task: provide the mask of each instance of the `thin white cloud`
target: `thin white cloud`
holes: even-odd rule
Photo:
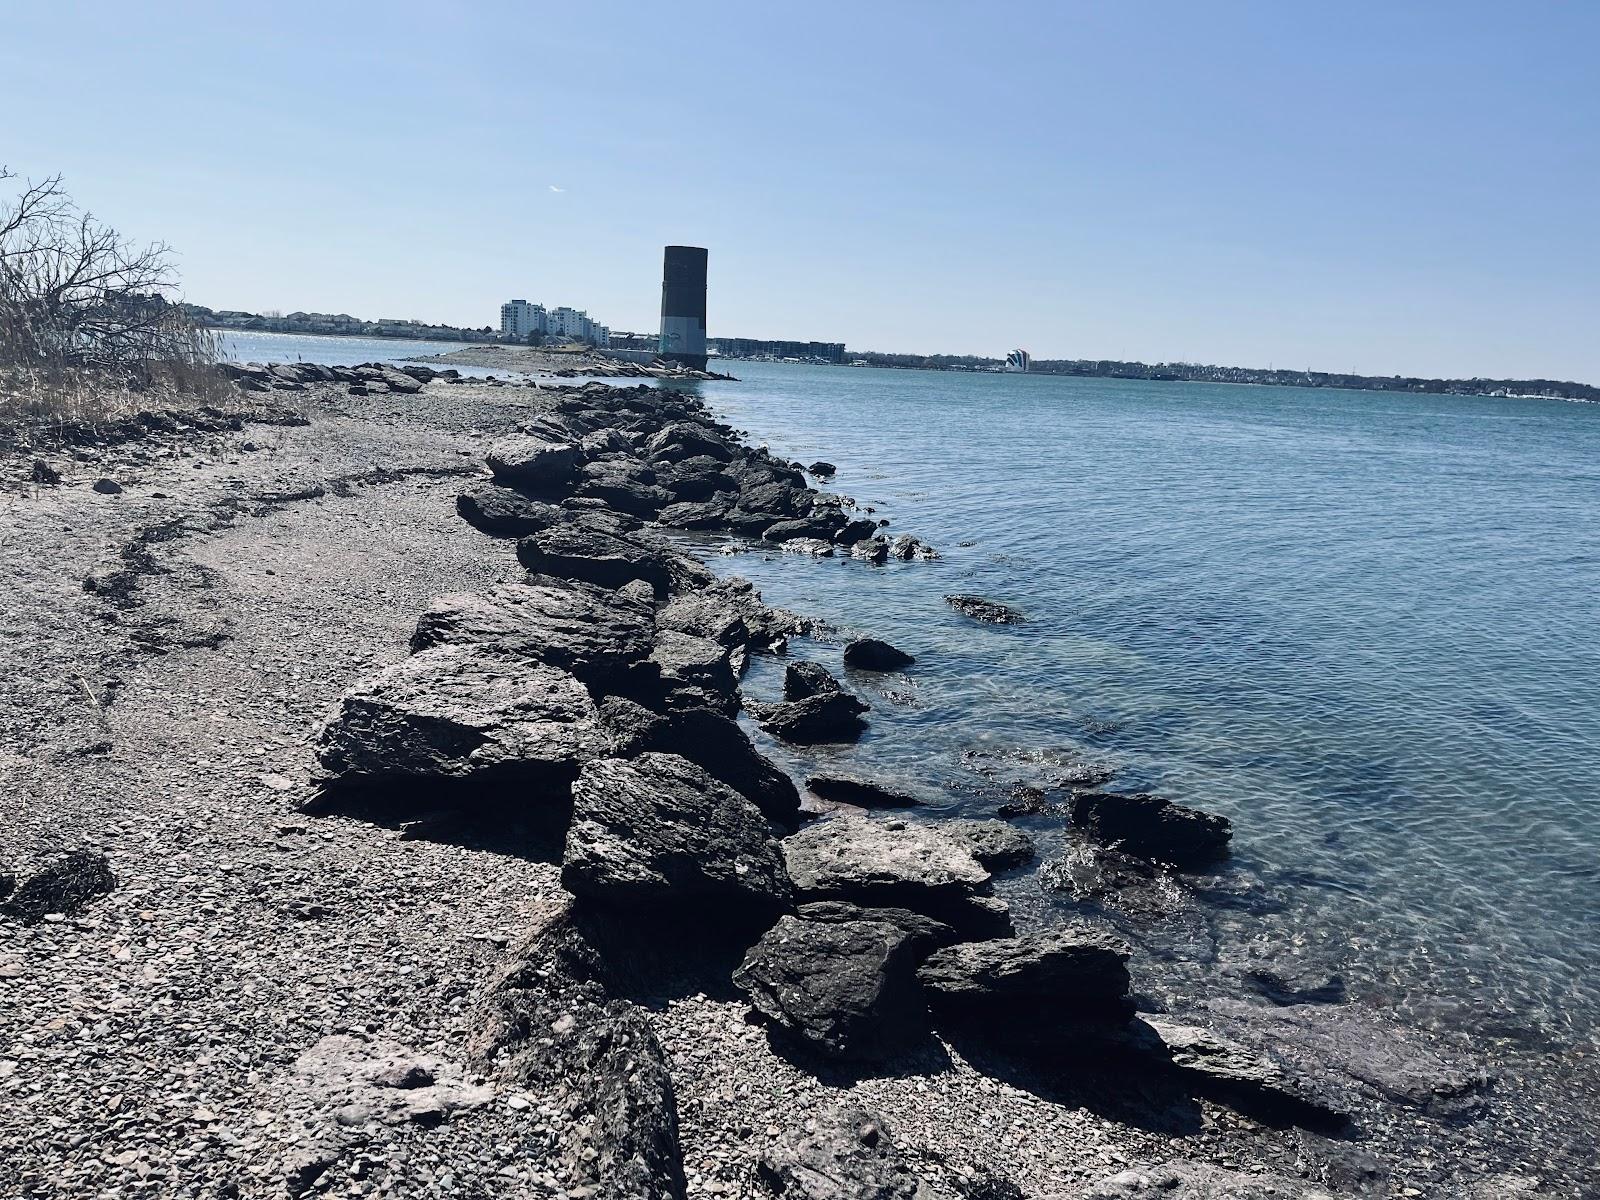
[[[550,193],[563,193],[567,190],[554,184],[548,185]]]

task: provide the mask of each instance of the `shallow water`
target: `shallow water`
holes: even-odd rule
[[[726,560],[774,602],[891,640],[920,657],[908,675],[851,680],[873,702],[872,730],[858,747],[787,758],[797,769],[818,761],[898,779],[947,810],[989,815],[998,796],[974,792],[973,750],[1025,756],[1008,777],[1057,774],[1075,759],[1114,767],[1116,789],[1151,789],[1234,820],[1237,874],[1272,900],[1156,936],[1175,961],[1223,971],[1267,964],[1286,974],[1341,974],[1353,995],[1392,1005],[1414,1018],[1562,1042],[1593,1039],[1600,986],[1593,973],[1600,888],[1600,521],[1600,408],[1554,402],[739,363],[741,382],[702,389],[718,413],[790,458],[836,462],[834,486],[938,545],[942,562],[883,566],[756,553]],[[982,627],[943,604],[948,592],[974,592],[1021,608],[1027,624]],[[1031,871],[1003,885],[1026,920],[1064,912],[1064,903]],[[756,694],[777,688],[777,671],[766,665],[749,682]],[[836,646],[799,650],[837,664]]]

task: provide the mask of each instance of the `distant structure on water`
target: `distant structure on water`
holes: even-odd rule
[[[1031,357],[1025,350],[1017,349],[1008,354],[1005,361],[1005,372],[1024,373],[1029,372],[1031,365]]]
[[[664,250],[661,321],[658,349],[661,357],[677,361],[693,369],[704,370],[707,362],[706,326],[707,251],[704,247],[668,246]]]
[[[608,327],[594,321],[583,311],[564,306],[547,310],[544,306],[516,298],[501,305],[500,312],[500,334],[505,341],[526,342],[532,334],[589,342],[601,349],[609,345],[610,333]]]
[[[709,341],[710,349],[723,358],[794,360],[805,362],[843,363],[847,347],[842,343],[834,343],[718,337]]]

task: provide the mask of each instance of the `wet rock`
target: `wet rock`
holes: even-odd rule
[[[819,541],[828,546],[828,553],[832,554],[831,543],[835,533],[842,527],[842,521],[832,514],[825,516],[809,516],[775,521],[761,532],[765,541],[784,542],[803,539]]]
[[[586,763],[573,788],[573,812],[563,861],[562,884],[575,895],[615,905],[648,907],[651,911],[720,902],[722,912],[744,916],[769,914],[789,906],[791,889],[779,847],[769,834],[766,819],[749,801],[689,761],[675,755],[647,752],[632,760],[606,759]]]
[[[116,879],[105,856],[88,850],[77,850],[53,861],[25,880],[0,907],[0,911],[29,925],[37,924],[50,914],[74,915],[82,910],[89,902],[114,890]]]
[[[1101,931],[1072,927],[1044,934],[961,943],[934,951],[917,973],[932,1009],[942,1018],[974,1025],[1001,1040],[1051,1041],[1067,1028],[1062,1022],[1101,1022],[1117,1028],[1132,1015],[1127,965],[1129,950],[1123,943]]]
[[[599,588],[504,583],[481,593],[451,593],[435,598],[420,618],[410,644],[418,653],[440,645],[475,646],[513,658],[542,663],[569,672],[585,683],[597,685],[621,679],[650,655],[655,640],[648,608],[619,603]]]
[[[914,971],[925,946],[917,935],[890,921],[873,919],[869,910],[858,910],[856,919],[820,921],[786,915],[750,950],[732,978],[764,1020],[826,1057],[843,1060],[879,1060],[891,1058],[916,1044],[926,1034],[927,1016]]]
[[[799,555],[809,555],[813,557],[832,557],[836,551],[830,542],[815,537],[794,537],[780,543],[784,553]]]
[[[1079,1200],[1338,1200],[1333,1194],[1305,1181],[1267,1173],[1243,1173],[1205,1163],[1174,1161],[1159,1167],[1124,1170],[1080,1193]]]
[[[958,612],[973,619],[990,624],[1021,624],[1025,619],[1019,611],[1006,605],[977,596],[956,594],[945,596],[945,601]]]
[[[922,801],[909,794],[857,776],[833,774],[819,774],[807,777],[806,788],[822,799],[869,809],[919,807]]]
[[[913,664],[916,660],[913,656],[882,640],[871,638],[860,638],[847,643],[843,653],[843,660],[846,666],[856,669],[884,672],[900,670]]]
[[[758,1181],[772,1194],[788,1200],[913,1200],[919,1183],[893,1145],[889,1130],[880,1119],[862,1108],[828,1110],[803,1126],[791,1128],[762,1157],[757,1168]]]
[[[961,842],[984,868],[993,871],[1017,867],[1031,861],[1036,853],[1033,839],[1027,834],[999,820],[959,819],[941,823],[941,830]]]
[[[962,931],[983,937],[1009,931],[1009,914],[980,894],[990,875],[961,844],[930,823],[912,823],[899,819],[836,815],[819,821],[783,840],[783,853],[800,901],[840,900],[860,905],[906,908],[932,917]]]
[[[1284,1123],[1317,1115],[1348,1118],[1325,1088],[1312,1078],[1300,1078],[1283,1060],[1239,1043],[1220,1033],[1163,1016],[1146,1015],[1139,1022],[1150,1034],[1147,1052],[1158,1061],[1199,1081],[1206,1093],[1248,1104],[1256,1113]]]
[[[541,663],[520,661],[471,645],[444,645],[428,649],[358,682],[344,697],[317,737],[317,759],[326,784],[417,783],[531,784],[535,791],[520,789],[495,797],[508,804],[562,797],[582,762],[609,754],[612,742],[585,687],[573,676]]]
[[[886,562],[889,556],[889,542],[881,537],[871,537],[856,541],[850,548],[851,557],[880,565]]]
[[[1152,795],[1078,792],[1070,805],[1075,826],[1095,839],[1118,845],[1131,854],[1183,867],[1193,867],[1213,862],[1227,854],[1232,831],[1228,819],[1192,809]]]
[[[630,757],[649,750],[673,753],[690,760],[752,802],[768,818],[790,827],[795,824],[800,798],[791,778],[758,752],[738,724],[725,714],[705,709],[689,709],[662,714],[622,697],[607,697],[601,704],[602,715],[616,743],[618,756]]]
[[[863,518],[848,521],[834,533],[834,541],[841,546],[853,547],[859,543],[873,538],[879,527],[876,521]],[[883,546],[885,559],[888,552],[886,541]]]
[[[487,462],[496,479],[509,486],[523,488],[542,495],[562,490],[573,482],[577,473],[580,455],[577,446],[569,442],[556,442],[537,437],[524,435],[506,439],[495,444],[488,453]]]
[[[808,469],[809,473],[818,478],[830,478],[835,474],[837,469],[834,464],[824,461],[818,461],[812,463]]]
[[[560,523],[565,518],[562,510],[554,505],[529,497],[514,489],[490,483],[476,485],[462,492],[457,498],[457,511],[461,517],[480,531],[497,536],[525,536]]]
[[[769,704],[747,702],[745,706],[766,731],[783,740],[798,744],[843,743],[856,741],[867,728],[862,716],[868,707],[856,697],[842,691],[812,694],[802,699]]]
[[[929,561],[938,559],[940,555],[932,546],[911,535],[901,535],[894,540],[890,552],[896,559]]]
[[[821,664],[805,661],[787,663],[785,670],[783,693],[786,700],[799,700],[813,696],[837,693],[842,689],[839,681]]]
[[[95,492],[108,495],[120,494],[123,490],[120,484],[109,478],[102,477],[96,480],[92,487]]]
[[[695,582],[710,583],[712,578],[705,569],[668,549],[627,537],[570,526],[554,527],[523,538],[518,542],[518,559],[530,571],[579,580],[614,589],[638,578],[650,583],[660,598]]]

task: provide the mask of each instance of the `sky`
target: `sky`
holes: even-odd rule
[[[844,341],[853,349],[1196,362],[1439,376],[1543,377],[1600,382],[1600,5],[1586,0],[1295,3],[858,0],[854,3],[430,3],[0,0],[0,161],[27,178],[60,173],[79,202],[130,236],[172,245],[187,299],[218,308],[330,311],[471,325],[494,324],[509,297],[582,308],[614,329],[655,330],[662,245],[709,247],[711,335]]]

